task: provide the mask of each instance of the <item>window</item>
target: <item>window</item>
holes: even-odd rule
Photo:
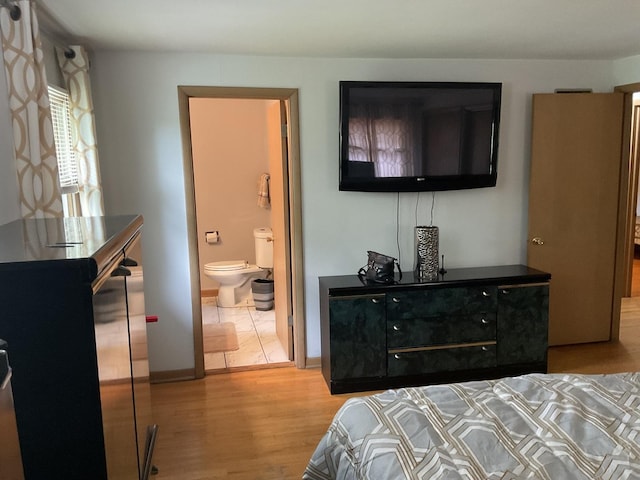
[[[71,124],[70,104],[68,92],[54,86],[49,86],[48,88],[53,127],[54,137],[58,167],[58,172],[60,185],[63,196],[63,204],[65,216],[75,216],[75,197],[79,190],[79,179],[78,164],[73,146],[73,132]]]
[[[349,150],[350,160],[364,162],[374,162],[375,177],[399,177],[413,175],[413,165],[411,158],[408,124],[404,119],[388,118],[370,119],[360,117],[349,119]]]
[[[401,177],[414,175],[414,135],[411,118],[412,113],[410,105],[382,105],[363,103],[351,105],[351,116],[349,120],[349,160],[359,162],[370,162],[374,164],[375,177]]]

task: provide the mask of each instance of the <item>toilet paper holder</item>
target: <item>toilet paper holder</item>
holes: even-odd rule
[[[219,232],[220,231],[207,231],[209,232],[205,232],[205,240],[207,244],[214,244],[218,243],[220,239]]]

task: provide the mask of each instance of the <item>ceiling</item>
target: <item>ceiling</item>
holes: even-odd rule
[[[564,59],[617,59],[640,54],[640,1],[636,0],[38,0],[40,18],[54,20],[48,29],[56,30],[56,23],[71,37],[95,50],[142,50],[149,51],[316,57],[403,58]]]

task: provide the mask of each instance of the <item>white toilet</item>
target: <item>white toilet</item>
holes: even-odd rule
[[[273,268],[273,239],[271,227],[254,228],[256,264],[250,264],[245,260],[237,260],[213,262],[205,264],[204,269],[205,275],[219,283],[218,296],[218,307],[232,307],[240,305],[247,305],[251,292],[251,281],[257,278],[265,278],[269,270]]]

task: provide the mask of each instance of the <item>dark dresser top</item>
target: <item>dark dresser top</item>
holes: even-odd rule
[[[436,288],[457,285],[461,286],[490,284],[511,285],[520,283],[549,282],[551,274],[523,265],[503,265],[496,266],[461,268],[450,268],[443,274],[438,274],[438,278],[431,280],[425,280],[418,277],[414,271],[403,272],[402,279],[396,274],[396,282],[392,284],[364,284],[356,274],[348,275],[319,277],[320,288],[342,295],[373,294],[400,288],[405,289]]]
[[[49,264],[67,261],[82,261],[88,264],[91,276],[95,276],[100,269],[142,226],[142,217],[138,215],[121,215],[121,216],[21,219],[0,226],[0,271],[15,268],[19,266],[33,268],[44,263]]]

